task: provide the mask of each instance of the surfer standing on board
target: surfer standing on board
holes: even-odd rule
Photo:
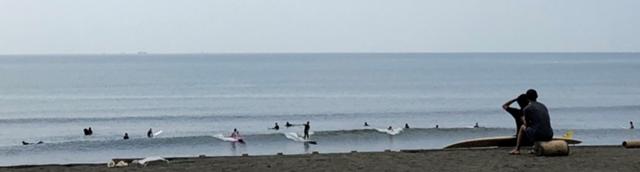
[[[516,126],[516,138],[517,138],[519,130],[524,123],[525,118],[524,120],[523,110],[529,103],[529,102],[526,95],[522,94],[518,96],[518,97],[508,101],[504,104],[503,103],[502,108],[510,114],[514,118]],[[515,101],[519,105],[520,109],[511,107],[509,106],[514,103]]]
[[[633,121],[630,121],[630,129],[634,129]]]
[[[231,135],[230,137],[236,139],[238,139],[240,136],[239,132],[235,127],[234,130]]]
[[[523,110],[523,114],[525,118],[524,124],[520,129],[518,134],[516,146],[509,154],[520,154],[519,150],[521,145],[525,143],[533,143],[537,141],[550,141],[553,137],[553,131],[551,127],[549,113],[547,107],[543,104],[537,101],[538,95],[536,91],[532,89],[528,89],[526,93],[529,103]]]
[[[152,128],[150,128],[147,133],[148,138],[152,138],[153,137],[153,133]]]
[[[310,122],[308,121],[307,120],[306,124],[302,124],[304,125],[304,134],[303,138],[305,139],[309,139],[309,138]]]

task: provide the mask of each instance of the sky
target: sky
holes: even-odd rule
[[[269,53],[340,52],[640,52],[640,0],[404,0],[0,0],[0,54],[23,54],[132,53],[143,51],[151,53]]]

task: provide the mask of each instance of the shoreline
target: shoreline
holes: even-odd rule
[[[509,155],[508,151],[512,148],[474,148],[409,150],[374,152],[324,153],[274,155],[220,156],[190,157],[171,157],[168,164],[158,163],[143,167],[132,164],[128,167],[108,168],[106,163],[54,164],[6,166],[0,167],[0,171],[18,171],[22,172],[37,171],[170,171],[464,171],[472,170],[477,171],[564,171],[640,171],[640,149],[627,149],[618,145],[601,145],[597,146],[570,146],[571,152],[569,156],[551,157],[541,157],[524,153],[520,155]],[[529,148],[522,148],[525,153]]]

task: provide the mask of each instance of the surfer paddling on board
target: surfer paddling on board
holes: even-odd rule
[[[285,127],[292,127],[293,125],[287,121],[285,125]]]
[[[520,153],[520,145],[527,143],[533,143],[537,141],[550,141],[553,137],[553,131],[551,127],[550,119],[549,114],[547,107],[543,104],[537,101],[538,96],[537,92],[533,88],[526,91],[526,96],[530,103],[523,109],[523,113],[525,120],[523,126],[521,126],[517,137],[517,141],[516,146],[510,153],[515,155]]]
[[[308,140],[309,138],[310,123],[308,120],[304,125],[303,123],[304,127],[304,134],[303,138]]]
[[[516,126],[516,132],[515,136],[517,137],[518,136],[518,132],[520,128],[523,124],[525,119],[524,120],[523,110],[529,103],[529,99],[528,101],[526,94],[522,94],[518,96],[518,97],[508,101],[504,104],[503,103],[502,108],[510,114],[514,118]],[[516,101],[520,108],[517,108],[509,107]]]

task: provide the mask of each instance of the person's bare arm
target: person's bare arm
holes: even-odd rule
[[[504,104],[502,106],[503,109],[505,110],[513,103],[517,100],[517,98],[513,98],[515,99],[512,99],[508,101]]]

